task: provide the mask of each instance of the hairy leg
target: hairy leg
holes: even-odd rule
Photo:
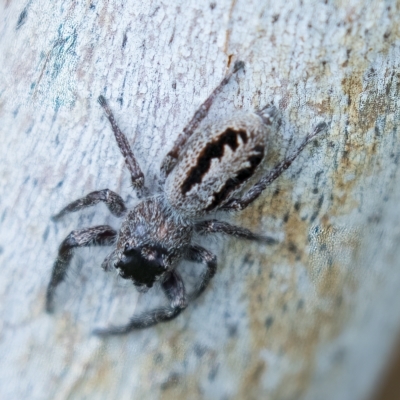
[[[196,262],[201,263],[206,265],[206,270],[202,275],[200,283],[190,295],[189,297],[189,301],[194,299],[201,295],[204,291],[215,274],[217,267],[217,261],[216,256],[207,250],[199,246],[192,245],[189,249],[186,256],[186,259]]]
[[[111,124],[117,143],[122,154],[124,158],[128,169],[131,175],[131,181],[133,186],[137,192],[139,197],[143,195],[144,187],[144,176],[136,159],[134,156],[126,137],[119,128],[115,120],[115,118],[104,97],[99,95],[98,100],[99,104],[102,106]]]
[[[328,128],[326,123],[321,123],[316,126],[313,132],[308,135],[303,142],[294,153],[275,166],[269,173],[258,182],[240,199],[234,198],[229,201],[219,209],[226,211],[241,211],[258,198],[262,191],[281,175],[285,170],[289,168],[292,163],[307,145],[309,143],[314,139],[316,135]]]
[[[88,207],[95,205],[100,202],[104,202],[112,214],[118,217],[122,216],[126,210],[126,207],[123,200],[119,195],[109,189],[105,189],[100,191],[95,191],[90,193],[84,197],[77,200],[71,203],[64,208],[57,214],[52,217],[54,221],[58,220],[66,214],[71,212],[75,212]]]
[[[165,322],[176,318],[187,306],[186,294],[183,281],[179,274],[173,270],[162,284],[162,288],[170,302],[170,306],[149,311],[132,318],[129,323],[123,326],[112,327],[103,329],[96,329],[93,333],[97,335],[102,336],[125,334],[133,330],[146,328],[155,325],[160,322]]]
[[[190,121],[183,130],[183,133],[179,135],[171,151],[168,153],[163,161],[161,168],[161,176],[165,179],[174,167],[179,157],[180,152],[189,138],[194,132],[202,120],[206,117],[213,102],[218,95],[228,83],[233,75],[244,67],[244,63],[241,61],[236,61],[232,69],[198,109]]]
[[[233,236],[237,238],[267,243],[268,244],[274,244],[278,242],[273,238],[256,234],[245,228],[230,224],[226,222],[221,221],[215,220],[208,220],[199,222],[195,226],[195,230],[202,235],[206,235],[216,233],[221,233]]]
[[[64,239],[59,248],[58,255],[53,266],[51,278],[47,288],[46,299],[46,312],[53,312],[53,301],[56,287],[64,280],[68,267],[73,256],[74,248],[95,245],[105,246],[113,244],[117,236],[117,232],[107,225],[103,225],[94,227],[73,231]]]

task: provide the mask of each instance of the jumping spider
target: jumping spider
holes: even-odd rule
[[[278,164],[246,193],[240,196],[246,183],[258,170],[265,157],[271,127],[276,110],[272,105],[252,113],[236,113],[232,118],[222,120],[217,123],[199,130],[200,123],[206,116],[214,100],[233,75],[244,67],[244,62],[238,61],[218,86],[196,112],[165,158],[161,167],[161,192],[150,194],[144,183],[144,176],[125,136],[118,127],[113,114],[103,96],[97,98],[110,122],[118,145],[131,175],[132,184],[142,202],[129,211],[120,196],[108,189],[93,192],[71,203],[52,218],[57,220],[69,212],[74,212],[101,202],[105,203],[113,215],[125,218],[119,232],[109,226],[103,225],[72,231],[61,244],[52,271],[52,276],[47,288],[46,307],[48,312],[53,312],[53,300],[56,288],[64,278],[76,247],[97,245],[102,246],[114,245],[114,249],[101,266],[106,270],[116,268],[123,279],[131,279],[139,291],[147,291],[158,280],[171,306],[146,312],[132,318],[128,324],[94,331],[98,335],[122,334],[132,330],[145,328],[177,317],[187,306],[189,301],[199,296],[206,288],[216,271],[217,265],[216,257],[206,249],[191,243],[194,232],[203,235],[221,233],[253,241],[273,242],[268,238],[255,234],[246,229],[213,219],[202,219],[209,213],[217,211],[241,211],[253,202],[267,186],[282,174],[311,140],[326,127],[325,123],[319,124],[305,139],[296,151]],[[196,288],[190,295],[186,295],[184,283],[176,268],[182,259],[204,264],[205,270]]]

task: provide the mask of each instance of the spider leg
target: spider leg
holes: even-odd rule
[[[205,264],[207,268],[203,274],[200,282],[193,292],[189,296],[189,301],[190,301],[200,296],[204,291],[215,274],[217,267],[217,261],[216,256],[207,250],[199,246],[191,245],[186,255],[186,259],[196,262]]]
[[[244,209],[255,200],[257,199],[264,189],[280,176],[285,170],[289,168],[292,163],[307,145],[309,143],[314,139],[316,135],[328,128],[326,123],[320,123],[315,128],[313,132],[308,135],[294,153],[276,165],[267,175],[262,178],[240,199],[236,198],[231,199],[219,209],[226,211],[239,211]]]
[[[100,329],[93,330],[94,335],[103,336],[124,334],[137,329],[143,329],[155,325],[160,322],[165,322],[176,318],[187,306],[186,294],[183,281],[179,274],[175,271],[171,271],[167,278],[162,282],[162,288],[170,302],[170,306],[161,308],[146,312],[132,318],[128,324],[121,326],[111,326],[110,328]]]
[[[112,191],[108,189],[103,189],[105,190],[95,191],[90,193],[84,197],[74,201],[61,210],[60,212],[52,217],[54,221],[58,220],[66,214],[71,212],[75,212],[88,207],[95,205],[100,202],[104,202],[112,214],[118,217],[122,216],[126,212],[126,207],[123,200],[119,195]]]
[[[254,241],[263,242],[267,244],[274,244],[278,242],[273,238],[257,234],[256,234],[245,228],[230,224],[226,222],[221,221],[215,220],[208,220],[199,222],[195,226],[195,230],[202,235],[206,235],[216,233],[221,233],[233,236],[237,238]]]
[[[132,184],[140,198],[145,190],[144,185],[144,176],[136,159],[131,149],[126,137],[119,128],[116,122],[115,118],[104,97],[102,95],[97,98],[99,103],[103,108],[111,124],[117,143],[122,154],[124,158],[128,169],[131,175],[131,180]]]
[[[117,232],[107,225],[102,225],[73,231],[64,239],[59,248],[58,255],[53,266],[51,278],[47,288],[46,297],[46,311],[50,313],[53,311],[53,301],[56,287],[64,280],[68,267],[73,256],[74,248],[95,245],[105,246],[113,244],[117,236]]]
[[[240,61],[236,61],[232,69],[226,75],[218,86],[214,90],[198,109],[190,121],[183,130],[183,133],[178,136],[171,151],[166,156],[163,161],[161,168],[161,176],[165,179],[174,167],[179,157],[180,152],[189,138],[194,132],[202,120],[206,117],[213,102],[218,95],[228,83],[233,75],[244,67],[244,62]]]

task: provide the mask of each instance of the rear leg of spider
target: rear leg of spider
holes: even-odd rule
[[[109,106],[105,98],[101,94],[98,98],[99,103],[103,108],[110,122],[112,128],[119,148],[125,160],[126,165],[131,175],[131,181],[133,186],[137,193],[138,197],[142,197],[147,191],[144,185],[144,175],[131,149],[128,141],[126,137],[120,129],[116,122],[114,115]]]
[[[234,74],[244,68],[244,61],[236,61],[233,67],[226,75],[219,84],[197,110],[190,121],[183,130],[183,131],[175,142],[173,148],[168,153],[162,162],[161,171],[161,183],[168,176],[176,164],[180,153],[187,141],[207,115],[214,101],[219,94],[228,83]]]
[[[309,143],[320,133],[327,129],[327,123],[320,123],[315,128],[304,140],[294,153],[276,165],[266,176],[262,178],[240,199],[236,198],[231,199],[223,206],[219,209],[226,211],[239,211],[244,209],[255,200],[259,197],[263,190],[279,177],[284,171],[288,169],[293,162],[304,149],[308,143]]]
[[[126,207],[123,199],[119,195],[112,191],[108,189],[103,189],[105,190],[95,191],[90,193],[84,197],[74,201],[61,210],[60,212],[52,217],[53,222],[58,220],[68,213],[75,212],[83,209],[97,204],[100,202],[104,202],[112,214],[120,218],[126,211]]]
[[[161,286],[166,296],[170,302],[170,306],[149,311],[133,317],[128,324],[121,326],[113,326],[103,329],[94,329],[93,334],[100,336],[118,335],[125,334],[133,330],[143,329],[157,324],[157,323],[170,321],[178,316],[187,306],[187,302],[185,289],[183,281],[180,275],[176,271],[172,271],[162,283]]]
[[[117,232],[107,225],[103,225],[94,227],[73,231],[64,239],[59,248],[58,255],[53,266],[51,278],[47,288],[46,297],[46,311],[50,313],[53,311],[54,305],[54,296],[56,288],[64,279],[71,261],[75,248],[95,245],[104,246],[113,245],[116,239]]]

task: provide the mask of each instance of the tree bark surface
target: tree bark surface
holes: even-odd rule
[[[371,392],[388,357],[400,324],[400,245],[399,105],[400,75],[400,5],[398,1],[295,1],[221,0],[213,2],[183,1],[2,1],[0,5],[0,184],[0,397],[6,399],[293,399],[362,400]],[[174,321],[123,336],[102,338],[91,335],[93,328],[127,322],[132,315],[166,301],[157,288],[140,296],[129,283],[99,268],[110,249],[99,247],[77,251],[66,281],[58,289],[53,316],[44,312],[45,292],[59,244],[71,230],[105,223],[119,229],[120,220],[111,216],[102,204],[53,222],[49,218],[70,202],[94,190],[108,188],[120,194],[132,208],[138,201],[131,189],[129,176],[105,115],[96,99],[102,93],[111,106],[139,161],[150,187],[156,184],[161,161],[195,111],[224,76],[227,67],[240,58],[246,67],[227,85],[212,108],[205,124],[240,110],[252,110],[273,102],[279,110],[280,125],[269,139],[268,168],[290,153],[316,124],[325,120],[330,126],[258,200],[241,213],[227,215],[225,220],[276,238],[279,243],[269,246],[223,238],[198,241],[218,256],[218,271],[207,291]],[[184,263],[178,267],[190,287],[200,270],[199,265]]]

